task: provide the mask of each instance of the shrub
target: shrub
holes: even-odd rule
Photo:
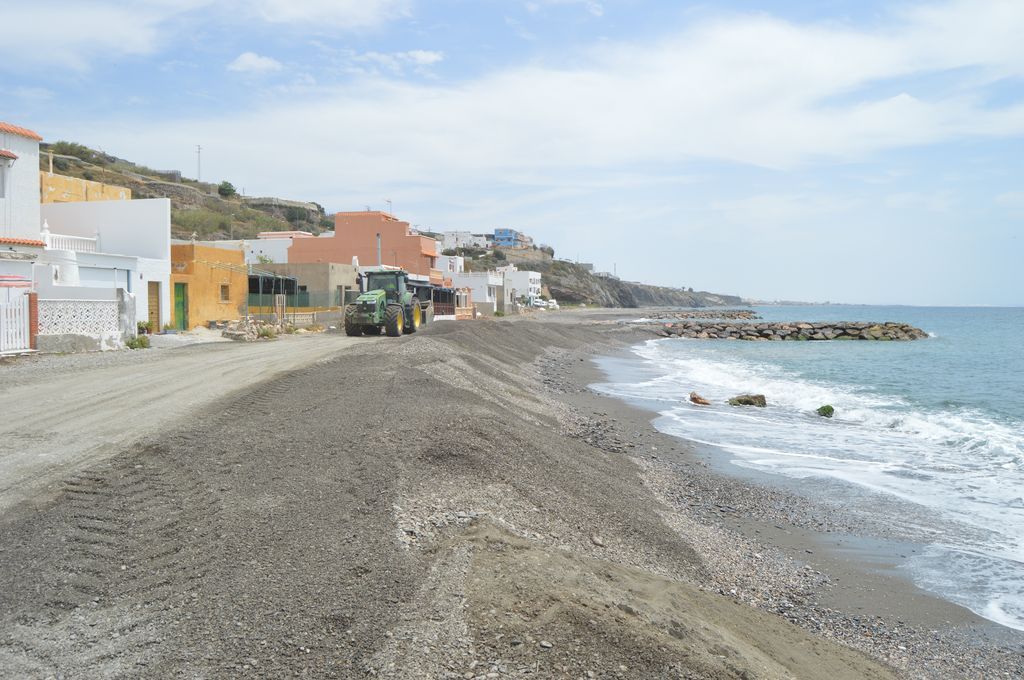
[[[221,197],[227,198],[235,196],[237,192],[233,184],[225,180],[218,185],[217,192]]]
[[[261,326],[257,332],[257,337],[264,339],[273,339],[277,337],[277,333],[273,327],[269,326]]]
[[[505,316],[505,313],[502,311],[498,310],[494,312],[494,316],[497,317],[501,317]]]
[[[143,321],[137,322],[137,331],[140,335],[144,334],[148,334],[152,332],[152,322],[148,321]]]
[[[141,335],[129,339],[125,345],[130,349],[146,349],[150,348],[150,338],[146,335]]]

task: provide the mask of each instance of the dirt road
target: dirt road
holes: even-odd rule
[[[0,421],[0,513],[20,501],[45,502],[59,487],[59,482],[74,472],[126,448],[130,444],[206,408],[235,391],[320,361],[356,344],[378,342],[379,338],[349,338],[338,333],[306,336],[283,337],[274,342],[206,344],[175,349],[101,355],[46,357],[31,364],[0,366],[0,402],[4,416]],[[272,410],[284,405],[269,403],[263,409]]]

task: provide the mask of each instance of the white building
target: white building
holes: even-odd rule
[[[261,232],[256,239],[215,240],[198,242],[202,245],[227,249],[244,251],[246,264],[288,264],[288,251],[296,238],[314,238],[313,234],[303,231],[283,231],[281,232]]]
[[[439,255],[436,261],[436,268],[440,270],[445,277],[452,274],[465,272],[465,259],[461,256],[449,256]]]
[[[455,288],[470,288],[472,292],[472,301],[482,313],[492,313],[497,310],[501,299],[501,292],[503,284],[503,278],[500,273],[493,271],[486,272],[469,272],[453,273],[451,277]]]
[[[534,299],[541,297],[542,281],[542,276],[540,272],[530,271],[515,270],[504,272],[504,285],[510,292],[512,299],[526,298],[528,304],[532,303]]]
[[[489,248],[491,244],[487,236],[482,234],[474,234],[468,231],[446,231],[441,234],[441,241],[443,250],[453,250],[457,248]]]
[[[169,276],[170,272],[170,203],[168,199],[40,204],[39,145],[41,137],[28,129],[0,122],[0,279],[6,288],[0,318],[0,337],[15,338],[13,347],[6,340],[0,351],[28,350],[31,345],[30,310],[37,312],[38,330],[35,341],[40,350],[67,351],[119,348],[136,333],[137,321],[170,318]]]
[[[43,236],[48,246],[38,265],[50,265],[46,275],[36,275],[36,282],[42,298],[45,288],[55,296],[81,297],[96,294],[95,289],[121,289],[135,296],[135,321],[152,321],[155,330],[171,319],[170,298],[170,218],[171,204],[168,198],[153,199],[52,203],[42,205],[41,214],[44,221]],[[60,271],[73,263],[77,268],[77,283],[60,279]],[[88,289],[84,291],[72,291],[73,287]],[[57,276],[53,276],[53,267],[57,267]]]

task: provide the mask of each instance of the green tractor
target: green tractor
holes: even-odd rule
[[[383,329],[387,336],[397,337],[405,333],[415,333],[421,325],[422,317],[422,308],[419,300],[408,287],[408,274],[401,270],[369,271],[365,276],[365,291],[352,303],[346,306],[344,321],[345,332],[348,336],[379,335]]]

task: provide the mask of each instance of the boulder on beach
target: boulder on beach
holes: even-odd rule
[[[829,405],[824,405],[816,409],[816,413],[820,416],[827,418],[832,418],[834,414],[834,410],[833,406]]]
[[[733,406],[746,406],[767,407],[766,399],[764,395],[743,394],[729,399],[728,403]]]
[[[701,396],[695,392],[691,392],[689,396],[690,401],[695,404],[702,405],[711,405],[711,402]]]

